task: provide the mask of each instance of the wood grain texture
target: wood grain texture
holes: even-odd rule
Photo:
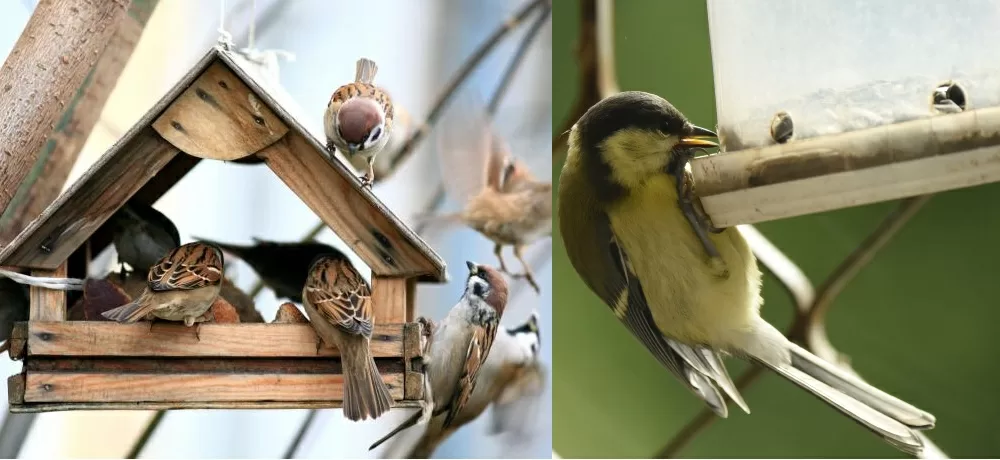
[[[203,323],[199,329],[200,341],[192,328],[177,323],[157,322],[150,328],[149,322],[122,324],[107,322],[69,322],[30,322],[28,328],[28,356],[106,356],[191,357],[294,357],[339,356],[338,349],[324,345],[317,351],[318,337],[310,324],[275,324],[257,323],[221,324]],[[375,326],[371,342],[371,350],[375,357],[402,357],[403,325],[379,323]]]
[[[8,401],[10,405],[20,404],[24,404],[25,382],[25,374],[16,374],[9,377],[7,382],[8,396]]]
[[[45,142],[73,94],[80,86],[126,15],[127,0],[114,0],[81,2],[76,0],[42,0],[36,6],[32,15],[0,70],[0,210],[6,211],[14,196],[15,192],[34,166]]]
[[[422,326],[420,323],[413,322],[404,325],[404,341],[403,345],[404,351],[404,399],[422,399],[424,395],[424,378],[423,357],[421,348]]]
[[[288,127],[223,63],[215,62],[154,121],[152,126],[160,135],[182,151],[196,157],[221,160],[234,160],[248,156],[275,142],[288,132]]]
[[[187,374],[121,374],[83,373],[79,374],[61,373],[27,372],[25,382],[24,402],[36,402],[158,402],[183,401],[228,402],[259,401],[320,401],[343,400],[343,375],[303,374],[245,374],[239,375]],[[393,399],[403,399],[403,376],[399,374],[382,375]]]
[[[30,305],[29,310],[29,320],[34,321],[56,321],[61,322],[66,320],[67,310],[67,306],[66,291],[51,289],[35,286],[29,286]],[[67,264],[64,262],[58,266],[55,270],[32,270],[32,276],[43,277],[65,278],[67,275]]]
[[[374,317],[376,322],[390,324],[406,322],[407,291],[406,286],[407,278],[389,277],[374,275],[372,279],[372,299],[374,303]]]
[[[696,192],[715,226],[722,227],[754,223],[966,187],[1000,181],[1000,106],[933,117],[840,134],[696,158],[691,164]]]
[[[11,335],[9,339],[9,347],[8,354],[12,361],[16,361],[21,360],[25,357],[27,349],[28,323],[26,322],[16,322],[13,327]]]
[[[35,220],[9,245],[0,252],[0,264],[53,270],[64,261],[126,201],[177,154],[177,149],[162,139],[152,129],[147,127],[120,141]]]
[[[406,316],[405,322],[412,322],[416,321],[416,299],[417,283],[415,278],[411,278],[406,280]]]
[[[360,194],[356,187],[347,179],[336,171],[331,161],[298,133],[290,132],[287,136],[258,153],[285,184],[297,194],[371,269],[374,275],[386,276],[411,277],[437,273],[440,269],[403,236],[400,228],[392,224],[389,219]]]
[[[179,410],[202,409],[321,409],[342,408],[342,401],[334,400],[330,401],[265,401],[231,402],[180,401],[160,402],[114,402],[108,403],[92,402],[70,403],[11,403],[8,410],[12,413],[29,413],[71,411],[113,410]],[[393,402],[393,409],[404,408],[422,408],[424,404],[422,401],[398,400]]]
[[[66,106],[38,156],[34,168],[41,169],[40,174],[28,176],[19,188],[0,227],[0,245],[9,242],[49,205],[60,193],[72,168],[84,145],[99,120],[103,109],[134,50],[144,30],[146,23],[160,0],[145,0],[130,3],[126,14],[111,37],[96,63]]]

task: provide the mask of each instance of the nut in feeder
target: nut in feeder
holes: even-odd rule
[[[994,19],[1000,15],[1000,4],[985,0],[891,4],[867,0],[853,2],[822,0],[803,5],[791,0],[708,1],[719,138],[723,154],[696,159],[691,164],[698,195],[706,212],[717,227],[747,224],[1000,181],[1000,130],[1000,67],[993,58],[1000,34]]]

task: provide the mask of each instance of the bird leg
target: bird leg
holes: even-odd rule
[[[495,244],[494,253],[499,260],[500,268],[501,272],[509,273],[503,257],[502,252],[503,246],[500,244]]]
[[[363,186],[370,189],[373,187],[374,179],[374,155],[368,159],[368,168],[365,174],[359,178],[361,181]]]
[[[685,167],[692,157],[688,154],[677,153],[677,160],[673,165],[673,170],[669,172],[674,176],[677,188],[679,207],[691,226],[702,245],[709,258],[709,264],[716,277],[729,278],[729,271],[717,248],[708,236],[709,231],[717,233],[705,217],[698,213],[694,206],[693,185],[691,181],[691,176],[687,174]]]
[[[522,255],[522,245],[514,245],[514,252],[517,259],[521,262],[524,272],[519,274],[511,274],[512,277],[517,278],[524,278],[532,286],[536,293],[540,294],[540,288],[534,278],[529,265],[525,261]]]

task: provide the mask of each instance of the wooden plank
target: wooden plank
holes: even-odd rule
[[[374,304],[374,317],[376,322],[390,324],[406,322],[407,291],[406,286],[407,279],[398,277],[389,277],[374,275],[372,278],[372,297]]]
[[[344,377],[338,374],[243,374],[237,375],[215,374],[119,374],[85,373],[78,374],[60,373],[27,372],[24,399],[25,403],[38,402],[136,402],[141,401],[158,402],[181,401],[226,402],[259,401],[326,401],[343,399]],[[403,374],[382,375],[393,399],[403,399]]]
[[[70,403],[26,403],[10,404],[9,409],[10,413],[30,413],[68,411],[114,410],[179,410],[202,409],[321,409],[342,408],[342,401],[333,400],[331,401],[263,401],[229,402],[180,401],[158,402],[114,402],[98,403],[92,402]],[[393,409],[412,408],[423,408],[423,401],[398,400],[393,402]]]
[[[23,369],[27,372],[61,373],[158,374],[343,374],[342,362],[336,357],[282,358],[206,358],[148,357],[132,358],[110,357],[50,357],[34,356],[25,361]],[[391,358],[375,358],[376,368],[383,374],[399,374],[405,371],[404,359],[400,357]]]
[[[94,321],[74,321],[70,322],[30,322],[28,328],[28,356],[123,356],[178,357],[332,357],[340,356],[336,348],[324,345],[317,351],[319,340],[310,324],[277,324],[257,323],[223,324],[202,323],[199,330],[200,341],[195,334],[195,328],[169,322],[155,322],[151,329],[149,322],[128,324]],[[403,325],[399,324],[376,324],[371,342],[371,350],[375,357],[402,357]]]
[[[840,134],[697,158],[691,165],[697,192],[703,206],[715,226],[724,227],[755,223],[967,187],[1000,181],[1000,106],[938,116]]]
[[[357,182],[353,175],[348,178],[338,172],[329,158],[297,132],[290,132],[287,136],[258,153],[285,184],[297,194],[371,269],[374,275],[386,276],[411,277],[436,273],[440,269],[403,236],[401,228],[394,225],[387,216],[362,196],[353,182]]]
[[[136,132],[132,137],[119,142],[22,232],[14,241],[0,252],[0,264],[53,270],[64,261],[126,201],[177,154],[177,149],[161,138],[149,127]]]
[[[380,222],[375,222],[375,228],[384,236],[389,238],[396,247],[405,247],[410,255],[407,260],[398,261],[402,267],[398,273],[375,271],[380,275],[405,274],[408,267],[420,281],[439,282],[447,281],[446,265],[442,258],[418,235],[401,221],[368,189],[362,187],[354,172],[338,159],[327,159],[325,144],[314,137],[297,119],[303,119],[304,112],[280,85],[273,85],[266,77],[262,77],[255,66],[246,64],[246,60],[238,58],[231,53],[219,50],[218,57],[225,63],[278,115],[298,138],[294,142],[297,147],[296,152],[320,153],[325,162],[321,169],[333,180],[340,183],[333,196],[349,199],[350,207],[368,215],[381,215]],[[374,266],[368,261],[382,254],[375,252],[362,257],[374,271]],[[346,235],[338,233],[349,244],[355,244]],[[339,229],[324,218],[335,232]],[[363,232],[368,242],[367,232]],[[390,256],[400,258],[390,252]],[[392,229],[392,234],[386,229]]]
[[[404,340],[403,344],[404,350],[404,399],[422,399],[424,395],[424,380],[423,361],[421,347],[422,325],[418,322],[404,324]]]
[[[34,321],[65,321],[67,312],[66,303],[66,291],[34,286],[30,286],[29,291],[30,303],[29,320]],[[63,262],[54,270],[32,270],[32,276],[43,277],[65,278],[67,275],[67,263]]]
[[[196,157],[221,160],[234,160],[248,156],[275,142],[288,132],[288,128],[224,63],[215,62],[153,122],[152,126],[160,135],[182,151]]]
[[[9,345],[8,354],[11,360],[17,361],[22,359],[26,356],[28,329],[28,322],[17,322],[14,323],[9,341]]]
[[[416,304],[415,300],[416,294],[417,282],[417,278],[409,278],[406,282],[406,317],[405,322],[412,322],[416,321]]]
[[[9,377],[7,383],[9,405],[20,404],[24,403],[25,383],[25,374],[16,374]]]

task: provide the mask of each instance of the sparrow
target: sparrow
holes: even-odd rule
[[[224,274],[221,284],[219,296],[235,308],[241,323],[262,323],[266,322],[256,306],[252,298],[240,289],[228,278]],[[132,299],[138,297],[146,287],[146,277],[135,274],[119,274],[108,279],[118,286]]]
[[[541,341],[538,323],[539,315],[534,311],[526,322],[513,328],[508,328],[497,334],[491,350],[476,379],[476,385],[468,402],[456,417],[451,427],[443,429],[443,417],[432,418],[415,444],[410,446],[403,458],[430,458],[439,445],[461,427],[475,420],[491,405],[493,409],[490,430],[493,434],[511,433],[522,439],[531,436],[527,431],[531,423],[524,423],[531,419],[544,389],[545,367],[538,359],[540,353]],[[371,447],[376,447],[389,438],[385,436]],[[415,422],[420,414],[418,413],[413,418]],[[438,391],[449,392],[447,388]]]
[[[4,341],[3,349],[8,349],[13,326],[16,322],[28,321],[30,305],[29,302],[29,289],[27,285],[21,284],[8,278],[0,277],[0,341]]]
[[[171,250],[181,245],[180,238],[177,228],[169,218],[151,206],[137,202],[131,201],[125,203],[109,220],[112,226],[113,241],[120,263],[126,263],[135,271],[146,272],[166,254]]]
[[[343,413],[349,420],[357,421],[369,418],[376,419],[391,408],[393,400],[377,368],[370,349],[370,342],[374,321],[370,286],[346,257],[338,252],[321,256],[311,266],[302,292],[303,306],[315,331],[322,341],[337,347],[340,353],[344,379]]]
[[[302,303],[302,293],[312,264],[322,254],[334,254],[339,258],[346,259],[345,255],[337,249],[327,244],[316,242],[276,242],[253,238],[254,245],[239,245],[217,242],[205,239],[200,240],[214,245],[246,262],[261,279],[264,284],[274,291],[275,298],[287,299],[293,302]]]
[[[211,319],[206,314],[220,293],[223,275],[223,255],[221,249],[213,245],[200,242],[193,242],[175,248],[149,269],[146,288],[138,298],[129,303],[102,313],[105,318],[122,323],[132,323],[144,319],[152,320],[156,318],[172,321],[182,321],[188,327]]]
[[[392,133],[394,112],[392,103],[388,94],[373,84],[378,69],[376,63],[370,59],[362,58],[357,61],[355,81],[338,87],[334,92],[329,102],[324,115],[324,128],[327,140],[327,147],[331,151],[335,149],[353,162],[355,157],[360,157],[367,163],[366,172],[360,179],[364,186],[371,188],[375,177],[374,167],[375,157],[386,145]]]
[[[722,356],[728,353],[760,364],[821,399],[904,452],[917,456],[924,448],[915,430],[933,428],[936,417],[877,389],[793,343],[760,316],[762,276],[750,247],[737,228],[730,227],[710,236],[728,270],[724,275],[704,263],[702,242],[679,205],[678,179],[672,168],[689,154],[686,150],[705,145],[706,130],[693,125],[666,100],[647,92],[623,92],[602,100],[588,110],[571,129],[568,154],[559,179],[559,222],[569,261],[589,289],[599,296],[652,354],[720,417],[728,417],[724,394],[748,414],[749,409],[724,367]]]
[[[490,267],[467,261],[469,271],[463,296],[442,321],[434,326],[425,363],[426,374],[431,390],[431,404],[423,411],[417,411],[412,416],[371,446],[370,451],[399,432],[417,423],[429,411],[437,429],[448,432],[458,428],[466,421],[459,417],[466,408],[475,409],[470,403],[480,380],[478,378],[484,363],[489,359],[502,315],[507,303],[508,287],[500,272]]]
[[[538,240],[552,235],[552,183],[535,178],[523,161],[512,156],[505,141],[493,131],[484,113],[475,111],[481,115],[464,118],[471,126],[450,130],[447,135],[439,137],[440,164],[448,170],[442,172],[446,191],[464,204],[462,210],[456,213],[434,216],[419,216],[420,219],[450,223],[461,223],[477,231],[494,243],[494,253],[498,259],[501,271],[516,279],[523,278],[540,294],[540,289],[523,254],[523,249]],[[523,273],[510,273],[502,253],[504,246],[512,246],[515,257],[521,262]]]
[[[392,134],[389,138],[386,145],[378,154],[373,163],[373,174],[382,181],[389,179],[396,171],[401,164],[392,165],[398,156],[404,153],[402,149],[416,126],[408,111],[396,102],[393,106]],[[361,155],[346,156],[347,161],[358,171],[366,171],[369,167],[368,159]]]

